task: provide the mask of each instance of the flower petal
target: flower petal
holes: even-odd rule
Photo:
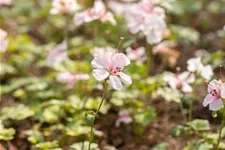
[[[211,66],[209,65],[205,66],[201,69],[200,75],[205,79],[208,80],[210,80],[213,75],[213,71]]]
[[[92,72],[92,73],[96,80],[100,81],[104,80],[109,76],[109,72],[103,69],[94,69]]]
[[[109,69],[109,62],[108,58],[106,54],[103,54],[99,55],[93,59],[91,63],[94,68],[99,69]]]
[[[212,90],[216,90],[218,94],[220,92],[221,88],[221,82],[214,79],[214,80],[211,81],[208,85],[208,92],[209,94]]]
[[[112,63],[114,67],[115,65],[115,67],[123,69],[124,67],[130,64],[130,62],[129,58],[127,58],[125,54],[121,53],[117,53],[113,55],[112,58]]]
[[[192,88],[189,84],[184,82],[182,86],[182,91],[186,93],[188,93],[192,92]]]
[[[206,94],[208,95],[204,98],[203,105],[205,107],[217,98],[215,97],[210,94]]]
[[[225,98],[225,83],[223,83],[221,87],[221,96],[224,100]]]
[[[112,75],[109,77],[109,83],[113,88],[117,90],[121,90],[122,88],[122,84],[120,79],[119,78],[119,77]]]
[[[209,109],[213,111],[215,111],[219,110],[224,107],[223,104],[223,103],[222,99],[216,99],[212,101],[209,105]]]
[[[132,84],[132,82],[131,77],[122,72],[119,72],[118,74],[121,78],[122,82],[128,85]]]

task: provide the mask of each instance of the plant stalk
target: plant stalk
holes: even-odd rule
[[[106,97],[107,91],[107,80],[105,80],[103,87],[103,94],[102,99],[99,106],[96,111],[95,114],[95,116],[91,126],[91,129],[89,139],[89,143],[88,150],[90,150],[91,146],[91,142],[93,135],[93,128],[95,119],[96,119],[102,105]]]
[[[218,150],[219,145],[221,138],[222,130],[225,125],[225,108],[223,108],[222,121],[219,132],[219,134],[217,142],[215,149],[216,150]]]

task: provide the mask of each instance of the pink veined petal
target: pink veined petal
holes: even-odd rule
[[[94,69],[92,72],[92,73],[96,80],[101,81],[106,80],[104,79],[108,78],[109,74],[109,72],[103,69]]]
[[[208,92],[209,94],[212,90],[216,89],[215,90],[219,93],[221,89],[221,82],[214,79],[214,80],[211,81],[208,86]]]
[[[213,111],[215,111],[219,110],[224,107],[223,104],[223,103],[222,99],[216,99],[212,101],[209,105],[209,109]]]
[[[182,91],[186,93],[188,93],[192,92],[192,88],[189,84],[184,82],[182,86]]]
[[[112,62],[113,66],[118,67],[116,68],[121,68],[122,69],[129,64],[130,64],[130,62],[129,58],[127,58],[125,54],[121,53],[117,53],[113,55],[112,58]]]
[[[113,88],[117,90],[121,90],[122,88],[122,84],[120,79],[119,78],[119,77],[112,75],[110,75],[109,79],[109,83]]]
[[[221,96],[224,100],[225,98],[225,83],[222,83],[221,90]]]
[[[122,82],[128,85],[132,84],[132,82],[131,77],[122,72],[119,72],[118,74],[121,78]]]
[[[94,68],[99,69],[105,69],[109,70],[109,65],[110,67],[108,58],[106,54],[102,54],[100,55],[99,55],[93,59],[93,61],[91,63]]]
[[[211,95],[212,94],[207,94],[205,98],[204,97],[203,106],[205,107],[217,98]]]

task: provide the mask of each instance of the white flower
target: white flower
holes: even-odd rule
[[[173,89],[181,89],[181,91],[185,93],[189,93],[193,91],[192,87],[189,85],[195,81],[195,78],[193,74],[189,72],[186,71],[182,73],[177,75],[172,74],[167,76],[165,76],[164,80],[168,82],[169,86]]]
[[[113,53],[117,52],[115,51],[117,50],[111,47],[96,47],[92,49],[91,48],[90,53],[91,53],[93,57],[97,57],[99,55],[110,52]]]
[[[12,0],[0,0],[0,6],[3,5],[11,5],[12,4]]]
[[[144,47],[140,47],[135,49],[133,49],[130,47],[129,46],[126,50],[127,56],[130,60],[143,60],[143,57],[145,53],[145,48]]]
[[[211,65],[208,65],[204,66],[201,61],[201,58],[199,57],[195,58],[192,58],[187,61],[188,66],[187,67],[188,71],[198,73],[196,74],[200,74],[201,77],[207,80],[210,80],[211,79],[213,75],[213,71]]]
[[[113,88],[117,90],[121,90],[123,86],[122,87],[122,82],[128,85],[130,85],[132,82],[131,77],[122,72],[122,71],[124,68],[126,66],[130,64],[130,60],[122,53],[115,53],[107,52],[109,53],[104,53],[96,56],[91,63],[94,68],[93,72],[92,73],[96,80],[101,81],[108,79],[109,79],[109,83]]]
[[[72,74],[68,72],[61,72],[63,73],[59,73],[57,77],[57,80],[61,82],[66,82],[68,84],[68,88],[73,88],[74,84],[80,80],[89,80],[90,78],[88,74]]]
[[[119,115],[116,121],[115,126],[118,127],[119,127],[121,123],[130,124],[133,120],[133,118],[129,115],[129,111],[125,110],[120,110],[119,113]]]
[[[67,46],[65,41],[63,41],[63,42],[59,44],[48,52],[47,61],[48,65],[51,66],[55,64],[56,63],[57,63],[61,62],[67,58],[67,51],[66,53]]]
[[[76,0],[53,0],[52,5],[52,9],[50,11],[51,14],[69,14],[74,12],[78,10],[79,8],[80,10],[80,7],[77,2]]]
[[[0,29],[0,50],[1,52],[5,52],[7,50],[8,44],[8,40],[6,39],[8,34],[7,33],[7,32],[2,29]]]
[[[112,25],[116,25],[116,22],[114,17],[112,13],[108,11],[107,12],[104,4],[101,0],[95,0],[94,5],[92,8],[85,10],[81,12],[75,14],[74,19],[76,25],[80,25],[84,23],[91,22],[95,20],[99,20],[104,23],[105,22],[109,21]]]

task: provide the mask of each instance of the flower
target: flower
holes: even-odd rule
[[[80,80],[89,80],[90,78],[88,74],[72,74],[68,72],[62,72],[57,75],[57,80],[61,82],[67,82],[68,86],[68,88],[73,88],[74,84]]]
[[[75,14],[74,18],[75,24],[80,25],[82,25],[84,23],[91,22],[95,20],[99,20],[104,23],[104,22],[109,21],[112,25],[116,25],[116,22],[114,16],[111,12],[107,11],[106,10],[104,3],[100,0],[95,0],[94,5],[92,8],[85,10],[81,12]]]
[[[116,49],[115,49],[111,47],[96,47],[92,49],[91,48],[90,53],[91,53],[93,57],[95,57],[101,54],[109,52],[116,52]]]
[[[67,48],[66,42],[64,40],[63,42],[59,44],[48,52],[47,61],[48,65],[52,66],[53,65],[56,63],[57,63],[61,62],[67,58],[67,52],[65,51]]]
[[[12,4],[12,0],[0,0],[0,6],[5,5],[11,5]]]
[[[187,67],[188,71],[198,73],[196,74],[200,74],[201,77],[207,80],[210,80],[211,79],[213,75],[213,71],[211,65],[208,65],[204,66],[201,61],[201,57],[196,57],[198,58],[192,58],[187,61],[188,66]]]
[[[120,110],[119,113],[119,115],[116,121],[115,126],[118,127],[119,127],[121,123],[130,124],[133,120],[131,116],[130,116],[128,111],[126,110]]]
[[[218,81],[214,79],[214,80],[211,81],[208,85],[208,93],[205,98],[203,102],[203,106],[206,107],[208,105],[209,105],[209,109],[213,111],[215,111],[219,110],[224,107],[223,104],[224,106],[222,99],[223,98],[224,100],[225,96],[225,83],[222,83],[222,81]]]
[[[195,81],[195,78],[193,74],[187,71],[186,71],[180,74],[174,75],[174,74],[166,76],[164,79],[164,80],[168,82],[169,86],[173,89],[181,89],[181,91],[185,93],[189,93],[193,91],[192,87],[189,85]]]
[[[51,7],[50,13],[55,15],[56,14],[68,14],[72,13],[80,8],[80,7],[77,2],[76,0],[53,0],[52,5],[52,9]]]
[[[130,60],[141,60],[143,57],[145,53],[145,48],[144,47],[140,47],[135,49],[133,49],[130,47],[129,46],[126,50],[127,56]]]
[[[159,42],[163,39],[165,30],[166,30],[166,24],[164,20],[165,16],[165,12],[163,8],[154,5],[157,4],[153,1],[143,0],[138,3],[131,5],[133,6],[129,8],[125,15],[129,29],[132,34],[135,34],[141,31],[143,32],[147,39],[147,42],[150,44],[155,44]]]
[[[6,39],[7,35],[7,32],[2,29],[0,29],[0,50],[1,52],[5,52],[7,50],[8,44],[8,40]]]
[[[93,67],[94,68],[92,73],[96,80],[101,81],[108,79],[109,79],[109,83],[113,88],[117,90],[121,90],[123,86],[122,85],[121,81],[126,84],[129,85],[132,83],[131,77],[122,72],[122,71],[124,68],[126,66],[130,64],[130,60],[127,58],[125,54],[121,53],[117,53],[107,52],[108,53],[103,53],[95,57],[91,63]]]

